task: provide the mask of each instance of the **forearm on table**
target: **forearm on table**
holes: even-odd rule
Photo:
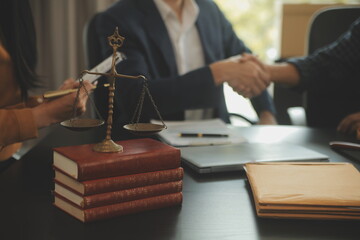
[[[32,112],[30,108],[25,108],[23,109],[14,109],[9,110],[1,109],[0,112],[0,133],[1,131],[0,140],[0,146],[5,146],[16,142],[20,142],[28,139],[37,137],[38,133],[35,121],[33,117]]]

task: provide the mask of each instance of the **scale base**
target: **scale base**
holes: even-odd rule
[[[93,148],[94,151],[99,152],[109,153],[114,152],[123,152],[123,148],[122,146],[115,143],[114,141],[105,139],[100,143],[96,144]]]

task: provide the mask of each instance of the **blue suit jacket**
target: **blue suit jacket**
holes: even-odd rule
[[[295,89],[299,91],[306,91],[306,110],[307,124],[312,127],[328,127],[335,128],[348,115],[360,112],[360,70],[359,66],[360,62],[360,18],[358,18],[347,32],[342,35],[334,42],[319,49],[307,57],[290,59],[289,62],[295,65],[299,72],[301,77],[299,85]]]
[[[149,88],[155,102],[163,118],[167,120],[183,120],[185,109],[210,108],[215,108],[215,117],[219,117],[229,123],[229,119],[222,86],[215,86],[209,66],[202,67],[179,77],[174,53],[168,33],[160,15],[152,0],[121,0],[100,15],[96,25],[96,29],[101,45],[104,59],[112,53],[107,41],[107,37],[113,34],[115,27],[119,27],[119,33],[126,38],[120,51],[126,55],[127,59],[117,65],[117,71],[123,74],[136,75],[143,74],[149,79]],[[209,64],[241,53],[250,51],[235,34],[231,25],[213,2],[206,0],[197,0],[200,11],[196,24],[200,35],[205,55],[205,63]],[[116,83],[116,87],[114,117],[115,123],[122,124],[129,122],[138,100],[140,93],[142,80],[119,79]],[[260,96],[251,100],[256,111],[268,110],[274,112],[273,102],[265,90]],[[156,112],[152,106],[150,99],[145,99],[141,122],[147,122],[152,118],[157,118]],[[107,104],[107,91],[99,89],[94,93],[99,109],[106,110]]]

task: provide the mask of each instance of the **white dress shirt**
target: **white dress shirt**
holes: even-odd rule
[[[202,45],[198,31],[195,24],[197,18],[199,13],[199,8],[194,0],[184,0],[184,4],[182,12],[182,23],[170,6],[162,0],[153,0],[158,9],[167,29],[171,41],[175,56],[178,72],[181,75],[204,66],[205,64],[205,58]],[[185,120],[198,120],[212,117],[212,109],[197,109],[195,110],[185,110]]]

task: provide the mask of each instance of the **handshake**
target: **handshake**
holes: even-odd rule
[[[239,94],[247,98],[250,98],[258,95],[266,89],[271,83],[270,74],[267,68],[256,56],[246,53],[232,57],[227,59],[210,64],[210,68],[212,72],[214,79],[215,84],[219,85],[225,82],[227,82],[232,89]]]

